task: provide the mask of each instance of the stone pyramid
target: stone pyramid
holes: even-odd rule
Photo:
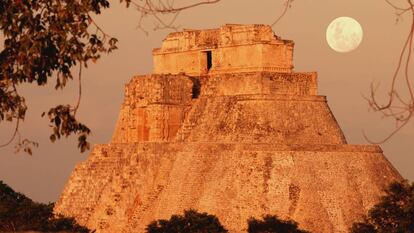
[[[402,178],[387,160],[377,145],[349,145],[329,108],[325,96],[317,95],[317,74],[313,72],[293,72],[293,42],[275,36],[270,26],[260,25],[235,25],[231,24],[218,29],[200,30],[186,30],[169,34],[162,44],[161,48],[153,50],[154,74],[133,77],[125,88],[125,97],[113,137],[109,144],[95,145],[87,160],[76,166],[55,208],[56,213],[74,217],[79,222],[98,232],[144,232],[147,224],[156,219],[166,218],[190,208],[216,215],[230,232],[246,232],[248,218],[271,214],[296,220],[301,228],[315,232],[347,232],[352,223],[362,217],[377,201],[383,190],[391,182]]]

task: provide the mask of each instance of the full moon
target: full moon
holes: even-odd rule
[[[334,50],[338,52],[343,52],[341,53],[349,52],[355,50],[359,46],[362,41],[363,37],[363,31],[361,26],[358,21],[352,18],[348,17],[340,17],[333,20],[329,25],[326,32],[326,39],[330,47]]]

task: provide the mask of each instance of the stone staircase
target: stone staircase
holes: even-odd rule
[[[177,133],[176,138],[177,141],[185,141],[190,135],[194,126],[197,125],[197,124],[199,120],[202,116],[204,112],[205,107],[207,103],[207,100],[202,98],[198,98],[200,99],[194,99],[192,103],[192,107],[190,111],[188,112],[186,117],[180,129]]]

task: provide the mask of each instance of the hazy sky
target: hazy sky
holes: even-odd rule
[[[273,28],[276,34],[295,41],[294,65],[296,71],[317,71],[319,75],[319,94],[328,96],[328,103],[345,134],[349,144],[366,144],[362,134],[363,129],[374,139],[380,139],[388,134],[394,127],[394,122],[382,119],[379,114],[371,112],[361,95],[368,94],[370,84],[373,80],[380,81],[386,87],[394,70],[401,49],[409,29],[410,18],[408,14],[396,25],[394,10],[386,4],[384,0],[296,0],[286,16]],[[112,0],[112,6],[96,19],[106,32],[119,39],[119,50],[103,58],[96,64],[91,64],[89,69],[84,70],[83,93],[79,116],[92,130],[94,134],[89,138],[93,144],[106,143],[110,140],[123,98],[123,87],[133,75],[151,73],[152,67],[151,49],[161,46],[161,41],[171,30],[153,31],[153,21],[147,21],[148,36],[137,29],[139,14],[132,9],[127,9],[116,0]],[[40,143],[33,156],[20,153],[15,155],[13,146],[0,150],[0,178],[16,190],[25,194],[38,202],[56,201],[75,165],[87,158],[88,153],[81,154],[76,147],[76,138],[71,138],[53,143],[49,142],[50,129],[46,118],[41,118],[40,114],[58,103],[75,103],[77,96],[76,82],[71,83],[65,91],[54,91],[53,82],[48,87],[23,88],[29,108],[27,116],[22,126],[22,137],[27,137]],[[282,9],[282,0],[223,0],[219,4],[201,7],[182,12],[176,24],[184,28],[217,28],[226,23],[261,24],[271,24]],[[349,53],[338,53],[329,48],[325,39],[325,31],[331,20],[341,16],[349,16],[359,21],[364,31],[364,38],[359,48]],[[414,156],[413,152],[414,121],[382,146],[386,156],[405,178],[414,181]],[[11,127],[2,123],[0,127],[0,144],[7,141],[12,131]],[[406,3],[401,0],[400,4]]]

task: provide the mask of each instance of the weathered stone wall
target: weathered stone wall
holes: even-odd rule
[[[293,67],[292,63],[293,49],[290,45],[280,44],[256,44],[252,45],[237,45],[226,47],[215,49],[217,50],[212,50],[213,57],[212,61],[213,65],[211,69],[211,73],[223,73],[240,72],[263,71],[284,72],[288,73],[292,71]],[[202,52],[200,56],[204,55]]]
[[[120,111],[118,122],[113,136],[112,143],[127,143],[145,141],[170,141],[187,139],[198,141],[240,140],[247,143],[252,141],[290,143],[290,142],[335,144],[346,142],[323,97],[317,97],[317,73],[243,72],[239,73],[210,75],[201,77],[189,77],[185,75],[159,75],[135,76],[125,88],[125,99]],[[192,137],[188,137],[188,133],[198,121],[207,123],[201,124]],[[255,105],[264,103],[268,106],[262,111],[257,111]],[[297,141],[298,135],[302,135],[301,140]],[[212,111],[218,114],[210,115]],[[203,102],[208,101],[208,106]]]
[[[270,26],[257,24],[250,25],[232,24],[227,24],[217,29],[209,29],[197,30],[185,29],[182,31],[170,33],[163,41],[161,48],[157,48],[153,49],[154,54],[166,52],[167,53],[175,53],[184,52],[192,50],[199,50],[216,48],[231,44],[236,45],[240,45],[257,44],[261,42],[284,44],[290,44],[294,42],[287,40],[283,40],[279,37],[275,36]]]
[[[346,140],[330,110],[327,105],[325,97],[319,96],[299,96],[279,95],[275,96],[257,95],[237,95],[239,96],[205,97],[200,98],[190,111],[177,137],[177,140],[200,142],[200,141],[213,142],[231,142],[250,143],[254,142],[265,143],[290,144],[345,144]]]
[[[122,166],[122,165],[118,163],[120,157],[123,153],[122,148],[112,147],[101,145],[95,145],[88,158],[88,160],[77,165],[75,169],[72,173],[71,177],[60,197],[60,201],[56,205],[55,212],[64,214],[67,216],[74,216],[79,224],[86,225],[88,220],[94,213],[95,207],[103,200],[101,191],[112,181],[114,172]],[[92,226],[88,225],[88,227],[92,227],[95,229],[99,222]],[[70,214],[66,212],[70,210]]]
[[[193,83],[189,77],[182,75],[150,75],[146,76],[135,76],[125,88],[125,100],[121,107],[120,113],[114,134],[112,140],[113,143],[124,143],[144,141],[168,141],[173,139],[184,120],[185,114],[188,110],[191,104]]]
[[[154,74],[178,74],[182,72],[195,76],[210,73],[249,72],[256,71],[291,72],[293,68],[293,41],[282,40],[274,35],[270,27],[263,25],[226,25],[219,29],[213,30],[187,30],[182,32],[172,33],[164,40],[162,47],[153,51]],[[208,67],[208,58],[207,51],[211,51],[211,59],[212,67]]]
[[[232,95],[230,96],[241,95],[296,95],[300,96],[307,95],[317,95],[317,73],[315,72],[286,73],[264,72],[239,72],[235,73],[211,74],[202,79],[202,83],[201,92],[202,96],[225,96]]]
[[[156,74],[174,74],[185,73],[191,75],[199,75],[208,73],[207,66],[207,61],[205,55],[202,51],[187,51],[189,52],[173,53],[165,53],[153,56],[154,72]]]
[[[144,107],[149,104],[155,103],[174,104],[189,104],[191,101],[191,96],[192,80],[186,75],[142,75],[133,77],[131,81],[125,86],[125,95],[124,104],[139,107]]]
[[[193,208],[216,215],[230,232],[246,232],[248,217],[259,217],[264,214],[276,214],[283,218],[291,218],[299,222],[301,227],[312,232],[347,232],[348,227],[378,201],[379,195],[389,182],[402,179],[382,154],[378,146],[327,145],[286,145],[251,143],[141,143],[137,144],[117,144],[97,146],[88,160],[75,169],[54,211],[70,216],[75,216],[80,223],[102,232],[143,232],[146,225],[155,219],[168,218],[173,214],[180,213],[185,209]]]
[[[290,73],[293,68],[292,60],[293,52],[293,47],[279,44],[256,44],[254,45],[235,45],[227,47],[198,50],[193,50],[184,52],[172,53],[164,53],[154,54],[153,61],[155,74],[173,74],[186,73],[193,76],[202,75],[209,73],[220,73],[243,72],[262,71]],[[212,61],[212,66],[209,71],[207,67],[207,55],[206,51],[211,51]]]

